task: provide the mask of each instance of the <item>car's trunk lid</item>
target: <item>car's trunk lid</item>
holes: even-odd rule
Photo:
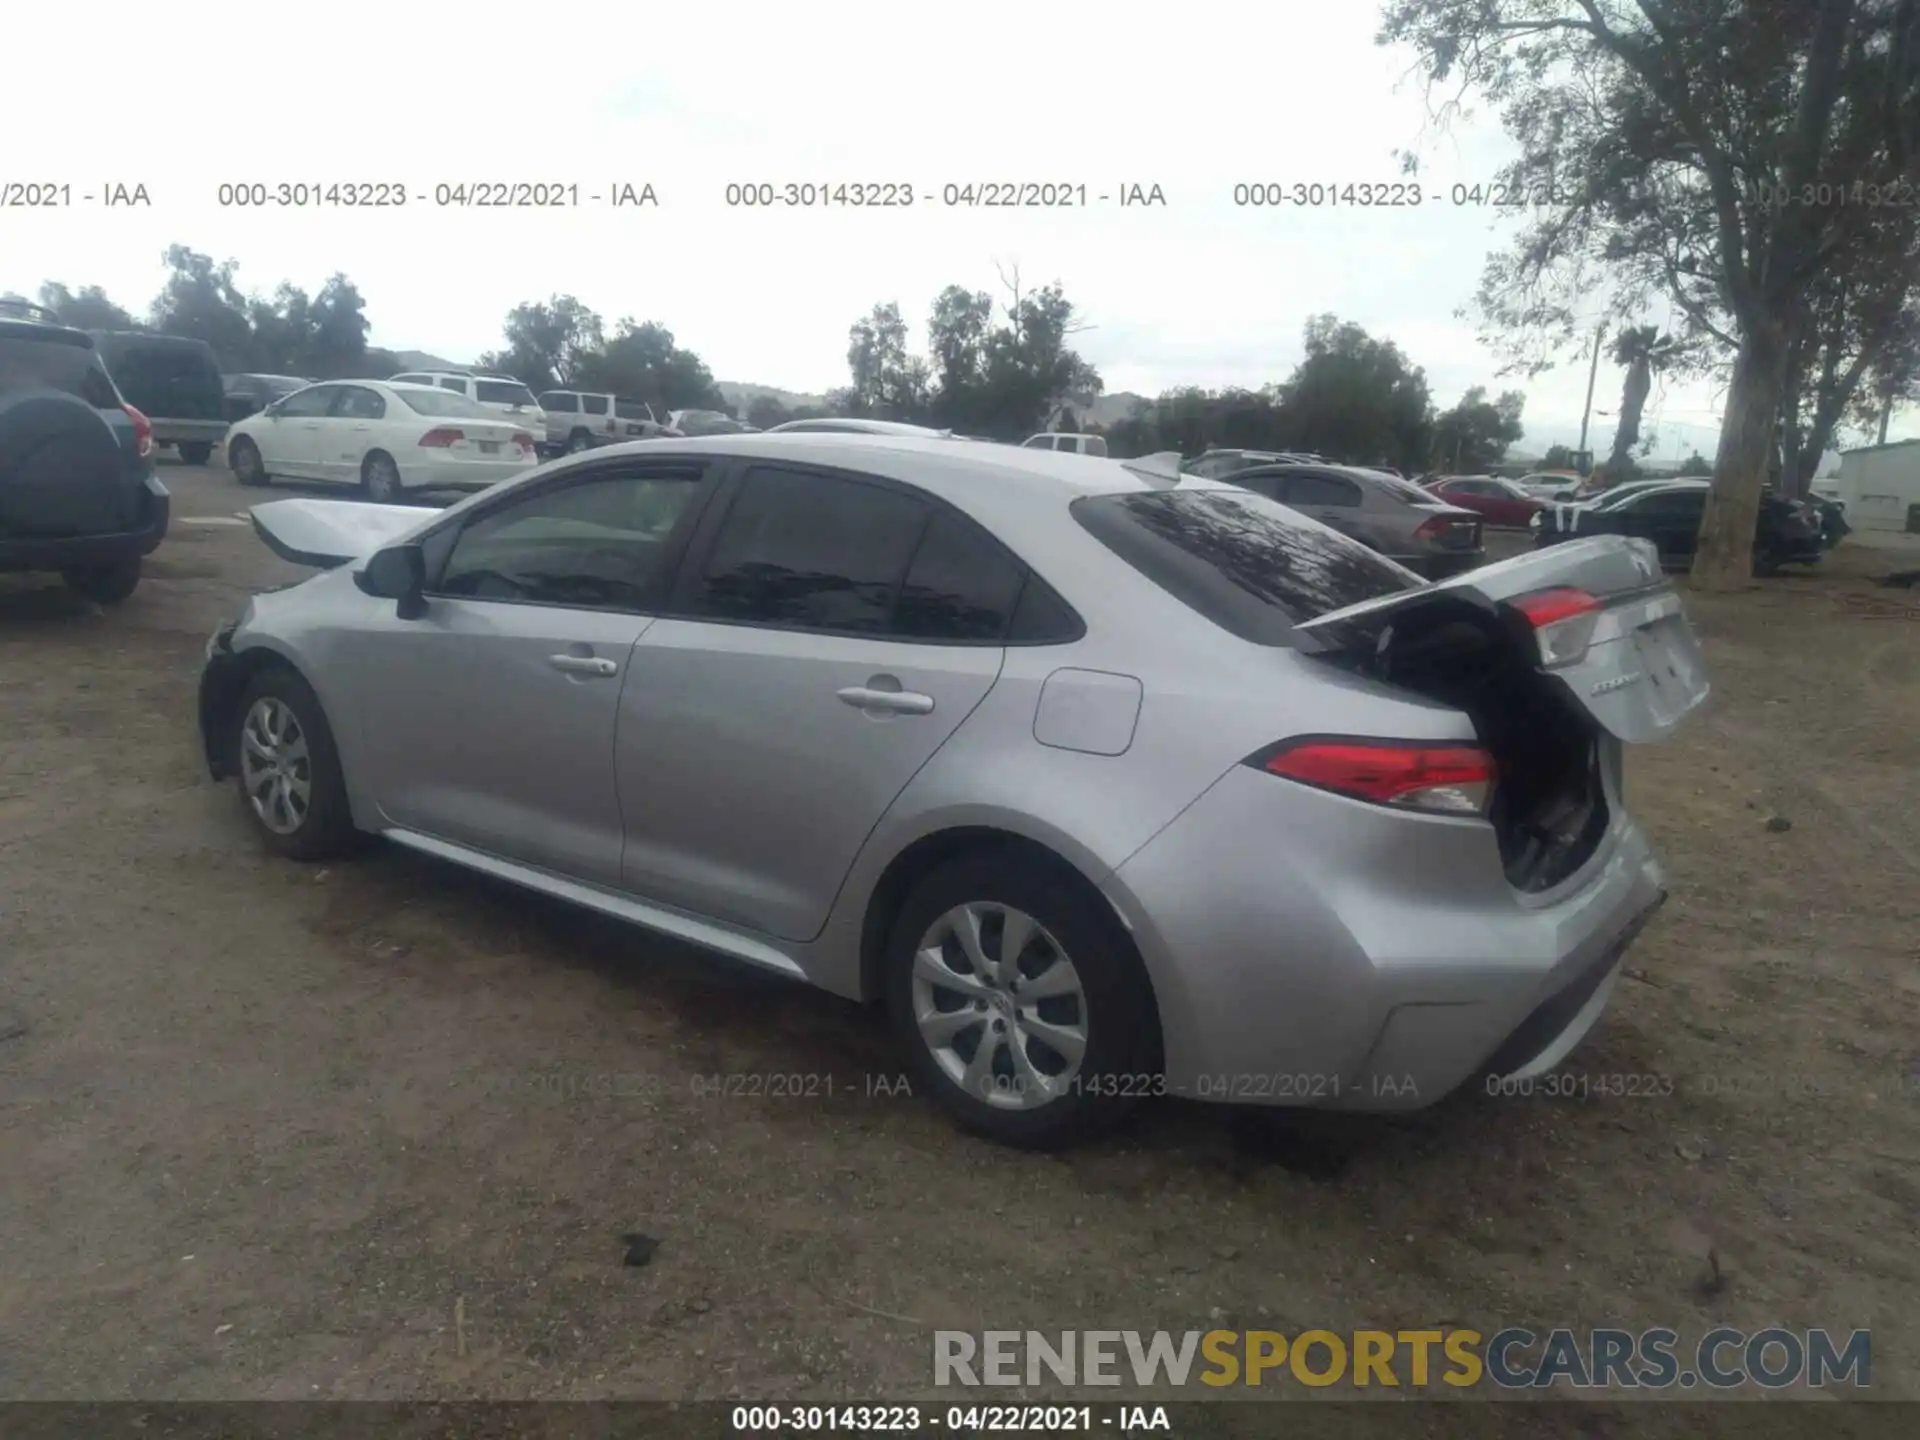
[[[1592,598],[1591,631],[1583,650],[1560,660],[1535,651],[1528,660],[1564,690],[1567,698],[1605,731],[1628,743],[1662,740],[1711,692],[1697,640],[1676,592],[1663,576],[1656,552],[1647,542],[1615,536],[1592,536],[1524,554],[1427,586],[1345,607],[1299,624],[1297,629],[1339,650],[1369,650],[1388,661],[1397,635],[1421,612],[1478,610],[1518,644],[1538,646],[1538,620],[1527,613],[1534,598],[1557,592]]]

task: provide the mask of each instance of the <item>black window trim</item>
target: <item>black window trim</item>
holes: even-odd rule
[[[657,618],[668,613],[664,604],[673,591],[685,560],[688,544],[709,510],[725,476],[726,463],[695,457],[624,456],[567,467],[540,480],[487,496],[486,501],[458,513],[422,532],[417,538],[427,557],[424,597],[445,603],[502,604],[538,609]],[[469,525],[532,499],[607,480],[644,478],[664,474],[691,475],[698,491],[666,540],[648,603],[638,608],[614,605],[592,606],[531,600],[446,594],[438,588],[461,535]]]
[[[1036,648],[1077,643],[1088,633],[1085,621],[1077,609],[1028,562],[977,519],[944,499],[922,488],[887,477],[831,465],[743,456],[732,458],[690,544],[680,556],[679,569],[661,618],[782,633],[817,635],[887,644],[936,648]],[[699,611],[691,601],[719,535],[744,489],[750,471],[768,469],[855,483],[907,496],[923,505],[927,515],[894,588],[894,605],[937,513],[945,512],[971,527],[1012,561],[1025,577],[1009,608],[1009,626],[1017,615],[1034,580],[1052,591],[1063,613],[1072,619],[1071,633],[1040,640],[936,638],[717,617]]]

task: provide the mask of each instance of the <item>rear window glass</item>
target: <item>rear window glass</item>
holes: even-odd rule
[[[528,387],[517,382],[480,380],[475,383],[475,398],[483,402],[530,406],[536,406],[535,397]]]
[[[1368,479],[1375,488],[1391,496],[1410,503],[1429,505],[1435,503],[1437,497],[1431,492],[1408,481],[1380,472],[1367,472]],[[1490,493],[1488,490],[1475,489],[1472,493]]]
[[[651,421],[653,417],[649,407],[643,403],[629,400],[615,400],[615,413],[618,418],[639,421]]]
[[[1424,584],[1417,575],[1355,541],[1307,520],[1289,508],[1249,491],[1204,489],[1085,497],[1069,507],[1081,525],[1133,568],[1205,618],[1242,639],[1275,647],[1294,643],[1294,625],[1355,603],[1406,591]]]
[[[585,413],[603,416],[608,413],[608,397],[601,395],[581,395],[581,408]]]
[[[71,394],[98,408],[117,408],[121,402],[107,373],[90,348],[62,341],[0,337],[0,395],[39,389],[52,389]]]
[[[395,391],[409,408],[420,414],[437,417],[460,416],[472,418],[494,418],[482,407],[462,394],[443,390],[408,389]]]
[[[579,408],[577,396],[569,392],[550,391],[543,392],[540,398],[541,408],[550,411],[568,413],[577,413]]]

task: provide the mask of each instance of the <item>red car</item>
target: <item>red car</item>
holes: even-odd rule
[[[1545,503],[1529,495],[1512,481],[1490,476],[1452,476],[1428,482],[1426,488],[1450,503],[1479,513],[1490,527],[1528,529],[1533,516],[1545,508]]]

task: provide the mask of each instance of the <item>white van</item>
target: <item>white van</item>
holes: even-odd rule
[[[1104,437],[1097,435],[1050,432],[1030,436],[1020,447],[1069,452],[1098,457],[1107,457],[1108,451]]]
[[[424,371],[403,373],[389,377],[388,382],[433,386],[461,394],[487,409],[508,415],[531,429],[538,440],[544,440],[548,421],[540,404],[528,386],[513,377],[458,371]]]

